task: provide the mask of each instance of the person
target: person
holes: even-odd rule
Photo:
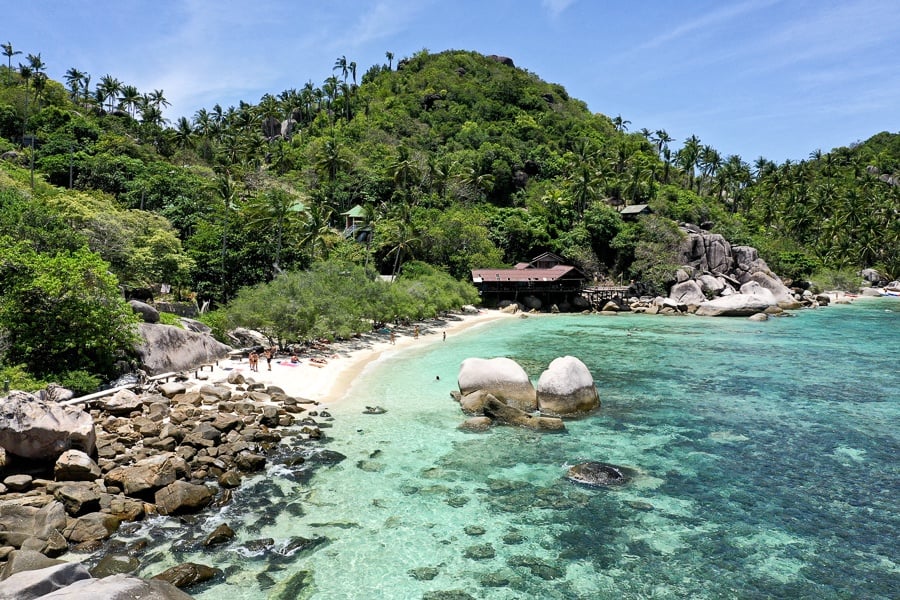
[[[414,329],[414,339],[418,339],[419,335],[419,327],[417,324]]]
[[[254,350],[252,350],[248,357],[249,366],[251,371],[256,372],[258,371],[258,364],[259,356],[257,352]]]
[[[293,353],[290,358],[290,362],[293,363],[298,363],[301,361],[300,360],[296,354],[297,353]]]
[[[393,345],[395,344],[395,332],[392,330],[390,333],[390,344]]]
[[[271,371],[272,369],[272,361],[275,355],[275,347],[272,347],[265,350],[265,355],[267,362],[268,370]]]
[[[446,341],[446,331],[445,331],[443,332],[442,333],[443,341]]]

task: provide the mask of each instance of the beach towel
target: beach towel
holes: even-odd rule
[[[298,362],[294,363],[288,360],[284,360],[277,363],[284,366],[295,367],[299,366],[303,363],[302,362]]]

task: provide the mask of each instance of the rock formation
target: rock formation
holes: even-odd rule
[[[599,395],[590,372],[582,361],[572,356],[558,357],[551,362],[547,370],[542,373],[538,382],[536,392],[539,410],[544,414],[560,416],[570,416],[592,411],[600,405]]]
[[[491,359],[471,358],[464,360],[461,366],[458,378],[458,383],[461,394],[467,395],[479,390],[489,393],[509,405],[529,413],[537,409],[537,400],[535,390],[527,374],[519,364],[508,358],[500,357]]]
[[[53,402],[47,402],[34,395],[14,390],[3,402],[3,409],[0,413],[0,446],[8,453],[19,457],[38,460],[54,461],[65,451],[74,448],[89,454],[94,452],[96,440],[93,418],[80,408],[72,406],[63,406]]]
[[[212,337],[172,326],[158,324],[142,323],[138,325],[139,334],[143,341],[135,349],[144,369],[152,374],[190,369],[200,364],[207,363],[226,356],[232,348],[219,342]]]

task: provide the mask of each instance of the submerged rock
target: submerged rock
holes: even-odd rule
[[[537,407],[536,392],[525,370],[513,360],[505,357],[499,357],[491,359],[471,358],[463,360],[458,377],[458,384],[460,391],[464,396],[479,390],[484,390],[509,405],[524,411],[534,411]]]
[[[601,462],[585,462],[570,467],[567,472],[566,479],[584,485],[595,487],[621,486],[627,484],[633,479],[634,473],[631,469]]]

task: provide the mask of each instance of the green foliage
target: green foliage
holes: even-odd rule
[[[0,367],[0,385],[4,385],[4,382],[9,381],[9,389],[29,392],[33,392],[45,388],[48,382],[33,376],[28,370],[26,364],[20,364],[11,366]]]
[[[159,313],[159,323],[184,329],[184,326],[179,316],[175,314],[161,311]]]
[[[810,278],[812,285],[812,291],[817,292],[831,291],[835,290],[856,293],[862,285],[862,280],[857,271],[850,269],[821,269],[813,274]]]
[[[820,267],[820,263],[814,259],[801,252],[793,251],[787,252],[780,252],[775,256],[775,260],[769,266],[782,277],[794,280],[802,280],[806,278]]]
[[[74,370],[64,372],[58,376],[59,384],[63,387],[73,391],[76,396],[89,394],[97,391],[102,383],[101,378],[89,372],[82,370]]]
[[[654,215],[641,217],[636,228],[640,231],[638,240],[634,246],[634,261],[631,266],[631,272],[632,276],[660,292],[664,291],[673,280],[675,272],[679,266],[680,248],[684,236],[673,222]]]
[[[406,263],[402,276],[393,284],[383,281],[356,265],[337,261],[317,262],[308,271],[284,273],[268,283],[242,289],[228,307],[227,318],[229,323],[259,330],[274,340],[294,342],[320,338],[336,339],[371,330],[373,323],[389,321],[402,317],[421,318],[477,301],[477,292],[471,285],[461,283],[450,276],[424,263]]]
[[[39,376],[75,370],[82,370],[101,375],[111,374],[114,362],[132,349],[136,341],[134,326],[138,319],[121,297],[115,277],[109,273],[108,265],[95,254],[85,249],[48,254],[40,254],[23,242],[16,243],[8,238],[0,238],[0,329],[6,333],[6,361],[15,364],[24,363],[31,372]]]
[[[211,328],[211,335],[217,340],[226,344],[231,343],[226,333],[235,326],[230,320],[227,311],[223,309],[219,309],[202,313],[197,320]]]

